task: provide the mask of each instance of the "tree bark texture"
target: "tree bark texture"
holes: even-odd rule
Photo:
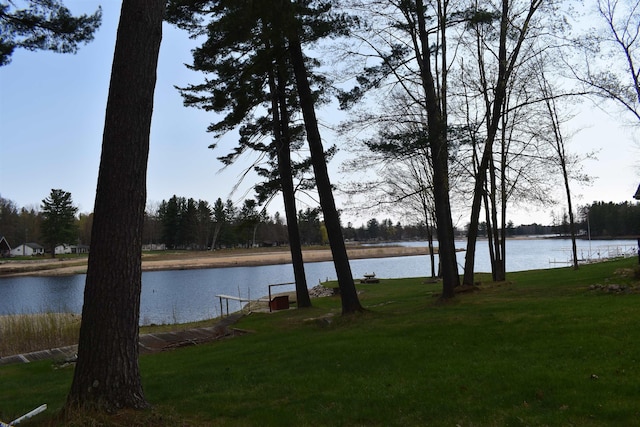
[[[348,314],[358,312],[362,310],[354,283],[338,214],[327,169],[325,156],[317,121],[312,93],[309,84],[297,28],[289,30],[289,49],[294,70],[300,103],[303,115],[316,183],[333,258],[340,290],[342,305],[342,314]]]
[[[446,299],[455,297],[454,288],[459,285],[459,279],[455,246],[453,225],[449,193],[449,185],[448,166],[449,156],[446,119],[439,103],[433,74],[430,63],[430,51],[423,1],[417,0],[416,6],[419,34],[421,45],[422,56],[420,60],[420,67],[422,83],[425,93],[425,107],[427,112],[429,143],[433,164],[433,192],[437,233],[439,246],[440,271],[442,276],[443,285],[441,298]]]
[[[274,126],[274,138],[276,142],[277,157],[281,188],[284,204],[292,263],[296,288],[296,299],[298,308],[311,307],[311,302],[307,286],[299,229],[297,219],[297,212],[295,198],[295,191],[292,174],[290,145],[289,116],[287,109],[284,71],[281,56],[278,56],[276,68],[277,78],[270,74],[270,88],[272,100],[272,111]]]
[[[67,409],[82,408],[115,411],[121,408],[142,408],[147,406],[142,388],[138,363],[139,313],[140,306],[142,233],[146,198],[146,176],[150,131],[158,56],[162,33],[162,23],[165,0],[123,0],[113,63],[106,113],[100,165],[94,210],[94,216],[78,351],[78,360],[67,402]]]
[[[570,232],[572,243],[572,263],[575,270],[579,269],[579,264],[577,254],[576,234],[574,217],[572,203],[568,172],[567,169],[566,162],[564,157],[562,157],[561,162],[563,177],[565,186],[565,190],[567,198],[568,212],[569,218]]]

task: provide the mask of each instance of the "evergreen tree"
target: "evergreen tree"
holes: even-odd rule
[[[255,200],[248,199],[244,201],[243,205],[238,214],[238,230],[241,240],[243,246],[250,247],[255,246],[255,237],[257,228],[260,222],[260,214],[257,209],[257,204]]]
[[[345,20],[325,20],[331,7],[330,3],[321,3],[317,9],[305,8],[306,4],[296,3],[297,8],[288,0],[283,0],[281,13],[284,18],[283,25],[286,30],[286,37],[288,45],[288,52],[294,72],[297,90],[305,127],[307,141],[309,146],[317,189],[324,218],[324,222],[329,240],[340,291],[342,306],[342,315],[363,311],[357,294],[342,232],[339,215],[335,202],[327,168],[326,159],[315,111],[315,101],[311,88],[308,70],[302,50],[302,35],[310,32],[319,38],[339,34],[347,29],[339,24],[345,24]],[[304,22],[308,24],[303,28],[303,20],[299,17],[312,17]]]
[[[90,42],[101,22],[102,11],[100,7],[93,15],[82,15],[75,18],[65,6],[58,0],[30,0],[26,9],[16,9],[13,1],[0,2],[0,66],[9,64],[13,53],[16,48],[22,48],[33,51],[38,50],[48,50],[61,53],[77,53],[78,44]]]
[[[174,195],[167,201],[162,201],[160,206],[158,215],[162,226],[162,239],[168,249],[175,249],[182,245],[181,228],[183,209],[184,204],[186,203],[184,198]]]
[[[17,206],[14,201],[0,197],[0,224],[1,236],[4,236],[10,244],[15,245],[22,241],[26,243],[26,236],[27,230],[20,223],[20,217]]]
[[[294,176],[300,176],[310,169],[310,161],[292,162],[291,151],[300,148],[302,128],[291,124],[290,116],[294,113],[297,99],[291,87],[291,71],[286,58],[281,30],[274,27],[272,14],[276,13],[270,2],[257,3],[242,1],[172,1],[169,7],[169,19],[194,34],[202,32],[197,16],[203,10],[202,5],[207,3],[210,21],[206,27],[207,41],[195,51],[193,69],[212,75],[202,84],[189,86],[181,90],[187,105],[226,113],[223,119],[211,125],[208,130],[218,135],[238,127],[240,136],[237,146],[228,154],[219,158],[225,165],[230,165],[242,154],[249,150],[260,152],[260,159],[267,158],[266,164],[255,163],[252,168],[266,181],[255,186],[258,203],[267,203],[280,190],[283,194],[299,307],[310,306],[296,219]],[[309,182],[303,179],[297,188],[311,188]],[[264,115],[255,116],[255,111],[265,111]],[[264,141],[272,136],[272,143]]]
[[[289,151],[297,139],[288,119],[292,111],[302,112],[317,187],[324,215],[343,302],[343,314],[361,310],[351,272],[338,215],[326,166],[327,158],[320,136],[314,110],[319,98],[311,89],[324,79],[310,72],[309,60],[302,52],[301,44],[336,35],[345,34],[352,21],[343,16],[332,15],[330,2],[303,1],[292,4],[287,0],[275,2],[261,2],[229,0],[208,1],[190,0],[174,0],[169,3],[169,20],[197,35],[207,34],[208,38],[201,48],[194,50],[194,64],[192,68],[210,73],[213,77],[200,85],[193,85],[184,89],[185,104],[227,113],[224,119],[208,127],[210,131],[221,133],[239,127],[240,143],[231,154],[222,158],[223,162],[231,162],[248,149],[266,153],[278,159],[280,187],[284,194],[288,227],[295,226],[293,200]],[[302,258],[294,244],[297,231],[290,228],[293,264],[301,266]],[[271,117],[254,118],[254,113],[259,106],[271,106]],[[297,291],[306,292],[306,287],[301,282],[305,277],[295,268]],[[265,144],[260,136],[268,135],[273,130],[273,144]],[[205,17],[210,20],[205,29],[202,24]],[[264,85],[268,81],[269,91]]]
[[[232,247],[236,245],[237,239],[237,234],[236,230],[238,214],[237,210],[233,203],[231,199],[227,199],[224,206],[224,219],[227,226],[227,232],[225,236],[223,241],[228,247]]]
[[[207,250],[210,239],[212,220],[212,212],[208,202],[202,200],[198,200],[197,205],[197,236],[198,234],[197,244],[198,248],[202,250]]]
[[[298,221],[300,232],[302,242],[306,245],[313,245],[322,244],[322,238],[320,228],[320,210],[317,208],[312,209],[308,208],[304,211],[299,211],[298,216]]]
[[[60,244],[65,244],[76,243],[78,238],[77,220],[75,216],[78,210],[73,204],[71,194],[60,189],[52,189],[50,195],[41,202],[42,215],[41,232],[44,243],[50,248],[52,257],[55,257],[55,247]]]
[[[180,227],[181,233],[181,247],[188,249],[193,249],[196,245],[199,238],[198,233],[198,212],[196,203],[193,198],[189,198],[183,206],[183,211],[181,217]]]
[[[219,242],[223,228],[227,222],[226,215],[225,206],[219,197],[214,204],[212,213],[213,219],[213,235],[211,243],[211,248],[212,250],[216,249],[220,247],[220,242]]]
[[[584,227],[589,229],[591,237],[615,237],[640,235],[640,203],[631,203],[627,202],[617,203],[599,201],[601,202],[594,202],[583,209],[584,223]]]
[[[369,239],[371,239],[375,240],[379,238],[381,230],[380,231],[381,226],[376,218],[372,218],[367,222],[368,234]]]
[[[114,412],[123,408],[143,408],[148,406],[143,390],[138,362],[141,277],[142,236],[146,201],[146,176],[157,64],[162,34],[162,24],[166,1],[162,0],[124,0],[122,4],[110,81],[94,212],[94,217],[78,347],[78,358],[66,406],[69,411],[79,408]]]

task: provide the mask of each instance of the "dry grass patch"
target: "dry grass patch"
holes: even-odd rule
[[[72,313],[50,313],[34,314],[10,315],[0,316],[0,357],[2,357],[77,344],[80,327],[80,316]]]

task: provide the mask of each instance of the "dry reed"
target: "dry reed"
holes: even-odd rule
[[[0,357],[60,347],[77,344],[80,326],[80,315],[68,313],[50,313],[13,315],[0,316]]]

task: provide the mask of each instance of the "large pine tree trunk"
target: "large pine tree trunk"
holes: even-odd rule
[[[112,411],[122,408],[141,408],[147,406],[142,388],[138,363],[138,334],[141,282],[141,256],[142,234],[146,196],[146,176],[150,130],[157,63],[162,31],[164,0],[123,0],[113,63],[104,130],[90,250],[78,351],[78,360],[66,406],[71,410],[78,407]]]
[[[295,191],[292,174],[290,144],[289,117],[286,101],[285,72],[281,57],[277,64],[277,84],[274,75],[270,75],[270,88],[272,99],[272,112],[274,124],[274,135],[276,143],[278,164],[281,188],[284,204],[292,263],[296,288],[296,302],[298,308],[312,307],[307,285],[298,224],[295,197]]]
[[[304,262],[297,218],[294,187],[291,174],[289,145],[280,148],[278,159],[279,163],[286,166],[280,167],[282,187],[288,235],[296,288],[296,303],[298,308],[311,307],[311,302],[308,290],[304,266]]]
[[[297,30],[294,28],[289,31],[289,49],[296,79],[296,83],[305,125],[317,187],[335,267],[340,290],[342,305],[342,314],[354,313],[362,310],[354,283],[338,214],[327,169],[326,159],[318,127],[313,98],[307,77],[307,72]]]

